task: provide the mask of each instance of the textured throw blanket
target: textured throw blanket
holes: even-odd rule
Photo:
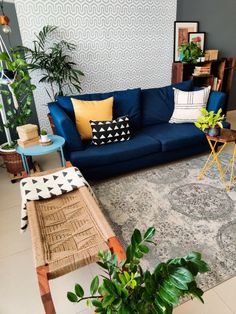
[[[60,195],[71,191],[85,185],[89,188],[91,193],[95,197],[92,192],[91,188],[78,169],[74,167],[70,167],[51,174],[35,177],[29,177],[21,180],[20,186],[21,192],[22,201],[21,216],[21,231],[25,231],[27,227],[28,223],[27,209],[26,205],[28,201],[32,201],[46,199]]]

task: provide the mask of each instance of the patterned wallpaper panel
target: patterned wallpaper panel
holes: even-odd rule
[[[24,45],[31,46],[34,34],[39,32],[43,26],[48,24],[58,26],[57,39],[65,39],[76,44],[77,48],[73,58],[85,75],[82,81],[83,93],[118,90],[136,87],[159,87],[170,83],[171,75],[171,66],[173,51],[173,27],[176,16],[176,0],[56,0],[15,0],[16,9],[23,42]],[[49,100],[43,84],[37,84],[39,74],[33,73],[33,80],[38,87],[35,93],[35,100],[40,123],[44,127],[48,125],[46,116],[47,110],[46,104]]]

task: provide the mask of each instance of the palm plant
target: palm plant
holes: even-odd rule
[[[56,42],[51,45],[49,43],[49,38],[52,34],[58,27],[48,25],[43,27],[43,28],[36,37],[36,38],[33,42],[33,49],[23,46],[19,46],[18,49],[24,52],[28,61],[29,61],[31,70],[39,70],[42,72],[42,76],[39,82],[45,82],[49,84],[51,88],[51,92],[46,88],[47,93],[52,101],[58,95],[64,95],[66,87],[73,93],[72,87],[79,92],[81,91],[80,80],[80,76],[84,75],[82,71],[78,70],[75,62],[71,61],[71,57],[67,53],[73,51],[77,48],[75,45],[64,40]]]
[[[143,270],[140,264],[140,259],[149,252],[148,244],[153,244],[152,238],[155,232],[155,228],[150,227],[143,236],[137,228],[132,235],[131,242],[126,251],[126,260],[118,262],[117,256],[109,251],[105,252],[99,252],[100,261],[97,263],[105,270],[100,283],[98,275],[93,279],[90,286],[90,291],[91,295],[85,297],[83,288],[78,284],[75,285],[74,292],[67,292],[67,298],[72,302],[80,302],[87,299],[87,303],[93,305],[96,313],[107,314],[172,314],[174,305],[178,303],[181,297],[188,295],[197,297],[203,302],[202,296],[203,292],[197,285],[195,278],[198,273],[203,273],[209,271],[209,266],[201,259],[201,254],[197,252],[193,252],[184,257],[178,257],[161,263],[156,266],[153,272]]]

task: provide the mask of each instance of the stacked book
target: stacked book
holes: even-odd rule
[[[211,70],[209,66],[196,66],[194,70],[193,76],[203,76],[210,75],[210,70]]]

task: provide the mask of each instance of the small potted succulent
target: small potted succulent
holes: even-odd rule
[[[184,296],[196,297],[202,302],[203,291],[198,286],[196,279],[197,274],[209,271],[209,267],[206,262],[202,260],[201,254],[197,252],[193,252],[183,257],[179,257],[157,264],[153,271],[144,270],[140,263],[140,259],[149,252],[148,244],[155,244],[152,239],[156,230],[152,226],[142,235],[138,229],[135,229],[131,239],[131,243],[126,250],[126,259],[122,261],[118,261],[117,255],[113,254],[109,251],[99,253],[100,260],[98,264],[104,272],[100,279],[97,275],[92,281],[90,287],[90,295],[85,295],[83,288],[78,284],[75,285],[74,290],[67,293],[67,298],[72,302],[76,302],[87,301],[87,305],[92,305],[95,309],[95,313],[108,314],[172,314],[174,306],[179,303],[180,299]]]
[[[41,141],[42,142],[44,143],[49,141],[47,130],[44,128],[41,129],[41,135],[40,133],[41,137],[40,135]]]
[[[202,114],[195,123],[195,126],[203,131],[210,136],[219,136],[221,131],[221,128],[223,128],[222,121],[223,121],[225,117],[226,116],[222,115],[222,109],[220,108],[216,114],[214,111],[208,111],[204,108],[201,109]]]
[[[184,43],[179,46],[178,49],[180,53],[180,61],[183,62],[191,63],[195,64],[197,63],[199,58],[203,57],[203,52],[195,42],[190,42],[192,43]]]

